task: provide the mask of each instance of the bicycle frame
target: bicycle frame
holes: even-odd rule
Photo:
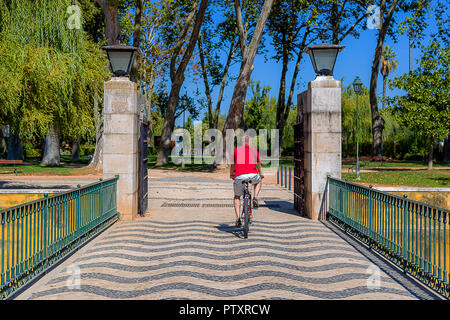
[[[248,181],[243,182],[244,186],[243,205],[243,207],[241,217],[241,218],[243,222],[243,226],[244,238],[248,237],[249,224],[249,220],[251,215],[251,194],[248,187],[249,183]]]

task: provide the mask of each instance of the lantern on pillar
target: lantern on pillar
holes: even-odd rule
[[[315,73],[318,75],[332,76],[336,60],[338,53],[344,49],[344,46],[325,43],[310,46],[306,48],[305,52],[309,54]]]
[[[110,66],[111,71],[115,77],[127,77],[130,73],[132,64],[139,49],[135,47],[119,44],[104,46],[101,48],[106,51],[108,58]]]

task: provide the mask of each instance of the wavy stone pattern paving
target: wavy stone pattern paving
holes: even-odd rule
[[[369,276],[368,269],[374,263],[321,222],[300,218],[292,208],[292,193],[275,185],[264,184],[260,198],[261,207],[254,212],[254,222],[250,228],[249,239],[244,239],[231,223],[234,217],[233,208],[208,204],[232,204],[232,181],[212,177],[208,179],[191,176],[170,177],[168,173],[166,178],[149,178],[149,217],[131,222],[121,222],[114,225],[25,292],[21,299],[268,299],[408,299],[423,298],[419,294],[407,288],[385,269],[380,270],[380,288],[367,287]],[[80,287],[74,286],[74,275],[69,267],[80,267]],[[178,203],[199,203],[197,207],[169,205]]]
[[[406,299],[414,297],[386,274],[381,274],[381,286],[378,290],[367,287],[369,261],[343,240],[322,225],[304,220],[282,223],[254,223],[249,239],[243,240],[232,233],[234,227],[228,227],[227,232],[217,230],[220,223],[193,221],[168,223],[160,221],[142,220],[138,222],[122,223],[114,226],[81,256],[76,258],[72,263],[81,269],[80,288],[71,288],[66,285],[72,278],[67,269],[63,270],[43,287],[32,295],[30,299],[180,299],[334,299]]]

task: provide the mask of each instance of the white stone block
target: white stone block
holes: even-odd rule
[[[104,146],[103,152],[109,154],[133,154],[138,152],[138,141],[139,135],[123,134],[104,134]]]
[[[308,133],[305,137],[305,145],[304,143],[305,152],[341,152],[341,142],[340,144],[341,134],[339,133],[332,133],[316,132]]]
[[[128,174],[132,174],[137,172],[137,160],[138,162],[137,154],[104,154],[103,165],[103,173]]]
[[[329,111],[325,112],[320,112],[312,112],[309,118],[309,131],[312,132],[336,133],[341,133],[341,112],[336,111],[330,112]]]
[[[137,114],[104,114],[104,133],[109,134],[107,133],[120,134],[125,134],[138,135],[138,119]]]

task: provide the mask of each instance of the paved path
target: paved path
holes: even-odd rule
[[[64,176],[45,177],[37,176],[11,176],[7,177],[1,177],[0,184],[0,190],[11,189],[31,189],[35,190],[40,189],[52,189],[56,190],[61,189],[69,189],[76,188],[78,184],[83,185],[89,184],[98,181],[99,177],[97,176],[86,176],[82,177]]]
[[[233,226],[234,214],[231,205],[231,181],[219,178],[207,178],[193,174],[183,177],[168,174],[150,179],[149,216],[132,222],[121,222],[114,225],[18,297],[20,299],[402,299],[433,298],[427,292],[407,279],[399,280],[398,272],[366,254],[352,242],[348,242],[325,224],[298,217],[292,209],[292,193],[272,184],[265,185],[261,194],[262,207],[255,211],[255,222],[251,225],[249,239],[243,239],[240,234]],[[380,288],[368,286],[369,272],[375,268],[374,263],[380,263]],[[71,286],[73,265],[81,269],[80,288]]]

